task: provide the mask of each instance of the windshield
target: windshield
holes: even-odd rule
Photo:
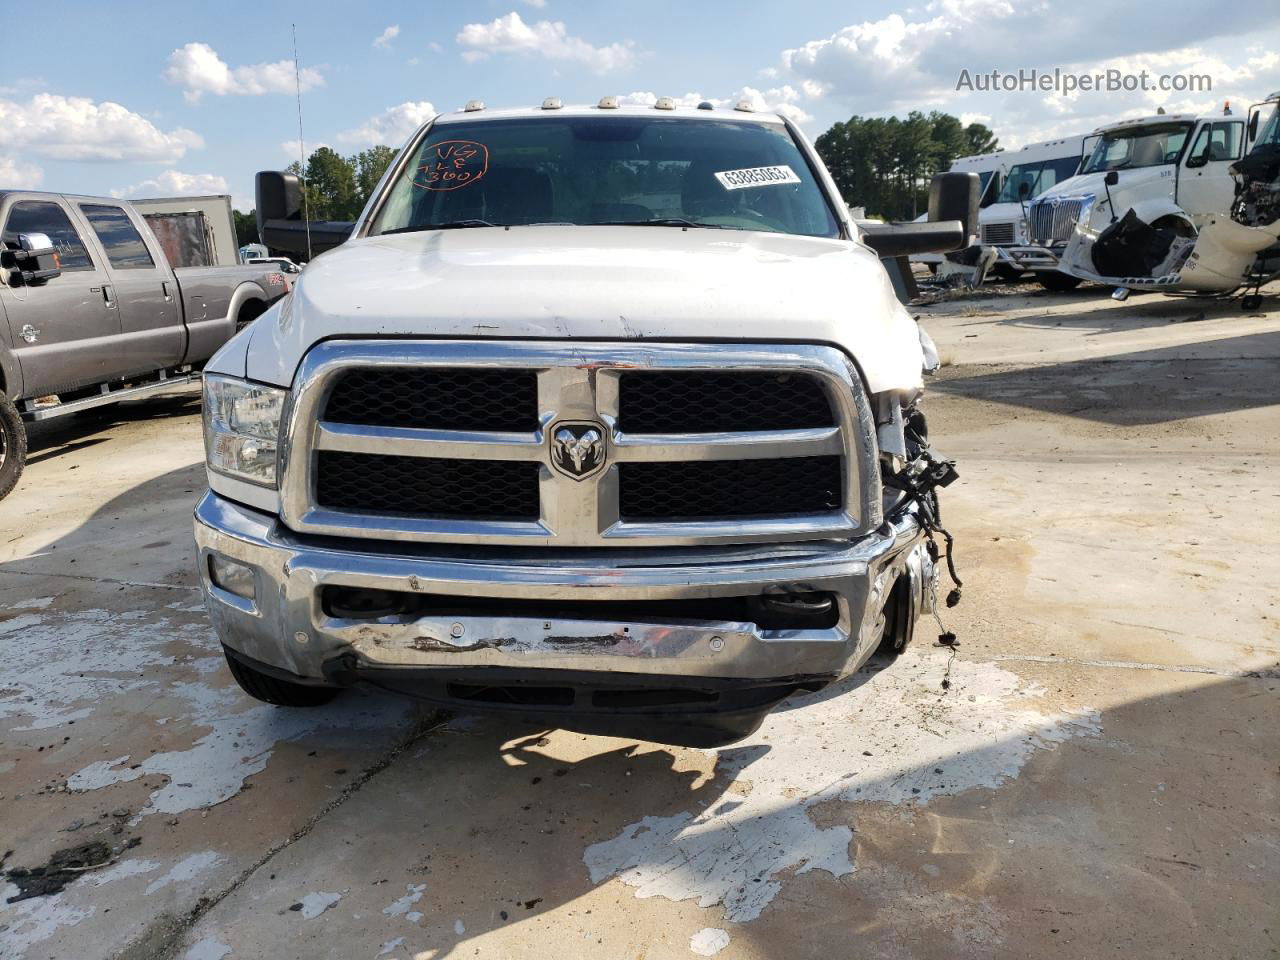
[[[1273,110],[1269,119],[1255,143],[1255,149],[1260,146],[1280,146],[1280,106]]]
[[[1193,124],[1187,123],[1168,123],[1166,124],[1141,126],[1112,131],[1102,135],[1081,172],[1090,173],[1113,170],[1164,165],[1176,162]]]
[[[545,223],[585,225],[647,223],[776,232],[825,237],[839,236],[838,224],[801,151],[782,124],[710,119],[616,116],[529,118],[438,124],[431,129],[400,177],[388,187],[388,195],[370,230],[370,235],[447,226],[523,225]]]
[[[1078,156],[1074,155],[1069,157],[1015,165],[1011,168],[996,202],[1019,202],[1021,198],[1021,184],[1027,184],[1030,190],[1025,199],[1034,198],[1063,180],[1074,176],[1080,161]]]

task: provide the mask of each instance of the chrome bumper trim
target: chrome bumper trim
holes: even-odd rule
[[[763,679],[801,675],[843,675],[861,664],[879,642],[887,593],[901,571],[927,561],[915,515],[902,514],[870,535],[854,540],[760,546],[598,550],[581,557],[558,550],[554,557],[525,556],[491,549],[424,555],[421,547],[392,543],[337,542],[297,537],[275,518],[208,493],[195,510],[195,530],[202,583],[211,618],[222,643],[249,657],[301,677],[320,678],[326,661],[353,654],[370,665],[413,668],[498,666],[526,669],[563,669],[657,675]],[[375,620],[343,620],[324,613],[320,589],[332,585],[465,597],[555,600],[649,600],[684,599],[750,595],[780,588],[833,592],[841,605],[840,623],[829,629],[762,631],[753,623],[690,621],[657,618],[651,623],[519,617],[388,617]],[[217,552],[255,568],[258,580],[254,602],[233,596],[209,582],[208,553]]]

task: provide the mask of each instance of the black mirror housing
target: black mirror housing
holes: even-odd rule
[[[978,230],[979,204],[981,197],[981,181],[977,174],[948,172],[935,175],[930,183],[928,213],[928,220],[932,222],[961,221],[964,241],[951,249],[958,249],[971,244],[975,238]]]
[[[302,184],[296,175],[278,171],[259,171],[256,176],[256,217],[260,241],[273,253],[280,251],[309,258],[336,247],[348,239],[354,226],[352,221],[306,221],[304,217]]]
[[[1024,181],[1019,184],[1018,193],[1020,199],[1023,200],[1027,199],[1031,193],[1031,183]]]
[[[1110,170],[1105,174],[1104,183],[1109,187],[1118,185],[1119,180],[1119,176],[1118,172],[1114,170]]]

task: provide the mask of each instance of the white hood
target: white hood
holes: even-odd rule
[[[872,392],[915,388],[921,384],[922,353],[917,325],[897,301],[885,271],[871,250],[847,241],[728,230],[645,227],[532,226],[431,231],[352,240],[308,264],[290,300],[258,320],[245,359],[245,375],[261,382],[288,385],[303,355],[318,341],[344,336],[469,337],[505,338],[784,341],[836,344],[857,360]]]

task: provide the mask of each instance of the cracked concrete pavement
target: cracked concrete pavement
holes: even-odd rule
[[[197,404],[189,397],[73,418],[33,430],[31,464],[18,491],[0,505],[0,830],[6,870],[43,865],[55,851],[98,839],[112,847],[111,864],[75,873],[63,891],[0,904],[0,958],[35,958],[520,957],[914,957],[1260,957],[1280,954],[1280,633],[1273,570],[1280,565],[1280,310],[1137,296],[1116,305],[1095,289],[1056,296],[1017,286],[920,310],[945,359],[927,405],[935,444],[959,461],[962,479],[945,493],[944,520],[957,536],[965,602],[944,616],[962,640],[957,652],[930,645],[930,624],[897,662],[876,661],[834,689],[791,701],[748,740],[713,752],[583,735],[490,718],[441,718],[419,704],[358,690],[317,711],[281,711],[246,699],[227,677],[195,589],[189,515],[203,484]]]

